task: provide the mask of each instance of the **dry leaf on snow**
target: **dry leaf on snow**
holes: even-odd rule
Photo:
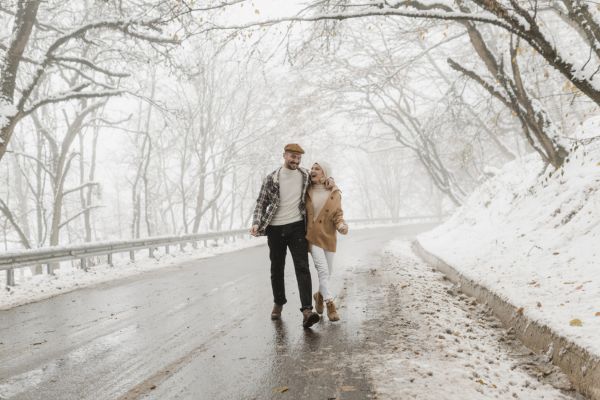
[[[519,307],[516,311],[517,314],[519,315],[523,315],[524,308],[523,307]]]

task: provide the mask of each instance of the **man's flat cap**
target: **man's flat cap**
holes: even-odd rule
[[[293,143],[289,144],[287,144],[284,149],[285,152],[293,152],[297,153],[304,154],[304,150],[300,147],[300,145]]]

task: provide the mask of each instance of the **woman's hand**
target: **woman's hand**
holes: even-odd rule
[[[348,233],[348,225],[345,223],[341,223],[343,224],[338,225],[337,229],[340,234],[345,235]]]
[[[335,185],[335,181],[334,178],[330,177],[323,182],[327,190],[331,190]]]

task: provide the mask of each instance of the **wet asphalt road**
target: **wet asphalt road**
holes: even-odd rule
[[[50,299],[0,312],[0,399],[261,399],[276,398],[313,399],[362,399],[371,397],[373,391],[365,371],[345,364],[344,358],[360,352],[366,339],[362,328],[369,318],[362,306],[364,282],[357,272],[355,280],[333,280],[338,293],[342,322],[331,323],[326,318],[309,330],[302,329],[297,288],[290,257],[286,269],[287,304],[281,321],[272,322],[269,318],[272,301],[269,279],[268,250],[265,245],[232,253],[185,263],[58,296]],[[383,245],[392,238],[411,237],[427,226],[356,230],[341,241],[336,257],[336,270],[367,270],[378,264]],[[317,288],[316,274],[312,268],[313,289]]]

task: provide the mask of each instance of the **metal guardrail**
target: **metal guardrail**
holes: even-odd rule
[[[356,219],[348,220],[347,222],[352,224],[363,223],[367,224],[374,223],[392,223],[390,224],[399,223],[404,223],[414,221],[422,222],[426,221],[437,222],[445,219],[448,215],[434,216],[426,215],[428,216],[398,217],[400,218],[383,218],[361,219]]]
[[[166,254],[170,252],[170,246],[179,245],[181,249],[187,244],[191,244],[196,248],[198,243],[203,241],[206,247],[208,240],[215,240],[242,237],[248,234],[248,229],[241,229],[228,231],[172,236],[155,237],[123,241],[99,242],[65,246],[48,247],[4,254],[0,254],[0,271],[7,271],[6,285],[14,287],[14,269],[42,264],[47,265],[61,261],[81,259],[81,268],[87,271],[87,257],[107,255],[109,265],[113,265],[112,254],[129,252],[131,261],[135,261],[135,250],[148,249],[150,258],[158,247],[165,247]]]
[[[248,235],[248,229],[239,229],[227,231],[171,236],[154,237],[124,241],[99,242],[65,246],[47,247],[10,253],[0,254],[0,271],[6,271],[6,286],[15,286],[14,269],[39,265],[47,265],[47,269],[50,270],[49,265],[56,262],[80,259],[82,269],[87,270],[87,258],[95,256],[107,256],[107,264],[113,265],[112,254],[129,252],[131,261],[135,261],[135,250],[148,249],[150,258],[158,247],[164,247],[167,255],[170,251],[170,246],[179,245],[182,251],[186,244],[191,244],[196,248],[199,242],[204,242],[205,247],[208,241],[222,239],[226,240]],[[383,222],[394,223],[417,221],[440,221],[440,216],[417,216],[415,217],[405,217],[394,219],[388,218],[347,220],[349,224],[372,223],[379,223]]]

